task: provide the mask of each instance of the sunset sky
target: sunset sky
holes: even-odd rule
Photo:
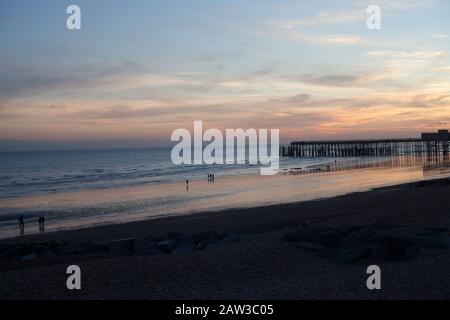
[[[448,127],[450,120],[450,0],[316,1],[258,0],[247,1],[223,0],[129,0],[82,0],[60,1],[0,0],[0,139],[47,140],[116,139],[152,139],[169,141],[172,130],[183,127],[192,128],[193,120],[203,120],[205,127],[224,128],[279,128],[283,139],[304,139],[394,137],[417,136],[420,132]],[[71,4],[80,5],[82,14],[82,30],[69,32],[66,27],[66,7]],[[382,7],[382,30],[368,30],[366,26],[366,9],[371,3]]]

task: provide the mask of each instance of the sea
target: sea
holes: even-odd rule
[[[230,165],[174,165],[171,160],[171,148],[142,148],[132,149],[77,150],[0,152],[0,238],[18,236],[17,219],[19,215],[24,215],[26,223],[25,233],[38,233],[36,217],[46,216],[47,231],[83,228],[101,224],[120,223],[175,214],[189,214],[194,212],[256,206],[299,201],[332,196],[393,184],[446,176],[450,173],[448,162],[419,158],[360,157],[350,158],[281,158],[279,174],[272,179],[260,177],[260,165],[247,163]],[[207,182],[208,173],[214,173],[217,181],[213,184]],[[190,180],[190,189],[186,190],[185,180]]]

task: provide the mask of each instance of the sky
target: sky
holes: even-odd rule
[[[128,1],[110,0],[0,0],[0,139],[61,141],[68,140],[150,139],[170,142],[171,132],[178,128],[192,129],[194,120],[202,120],[205,128],[279,128],[282,140],[396,137],[414,137],[425,131],[432,131],[449,126],[450,118],[450,2],[446,0],[368,0],[297,1],[287,0],[132,0]],[[81,9],[81,30],[67,30],[66,25],[66,7],[76,3]],[[381,30],[369,30],[366,25],[368,5],[377,4],[381,10]]]

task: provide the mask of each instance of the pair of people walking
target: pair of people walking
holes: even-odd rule
[[[45,231],[45,217],[42,217],[42,216],[38,218],[39,230],[41,231]],[[18,219],[19,223],[19,228],[22,234],[23,233],[24,233],[25,226],[24,223],[24,219],[23,215],[20,215]]]
[[[208,183],[214,183],[215,181],[215,175],[212,173],[208,173]]]

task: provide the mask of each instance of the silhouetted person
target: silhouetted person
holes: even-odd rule
[[[211,181],[211,175],[212,174],[208,173],[208,183],[212,182]]]
[[[19,227],[22,233],[24,230],[24,220],[23,215],[19,215],[21,216],[18,218],[19,223]]]
[[[39,217],[38,221],[39,223],[39,230],[41,231],[45,231],[45,227],[44,223],[45,221],[45,217]]]
[[[213,174],[211,174],[211,180],[214,184],[215,180],[215,175]]]
[[[189,186],[189,180],[186,179],[186,189],[188,192]]]

